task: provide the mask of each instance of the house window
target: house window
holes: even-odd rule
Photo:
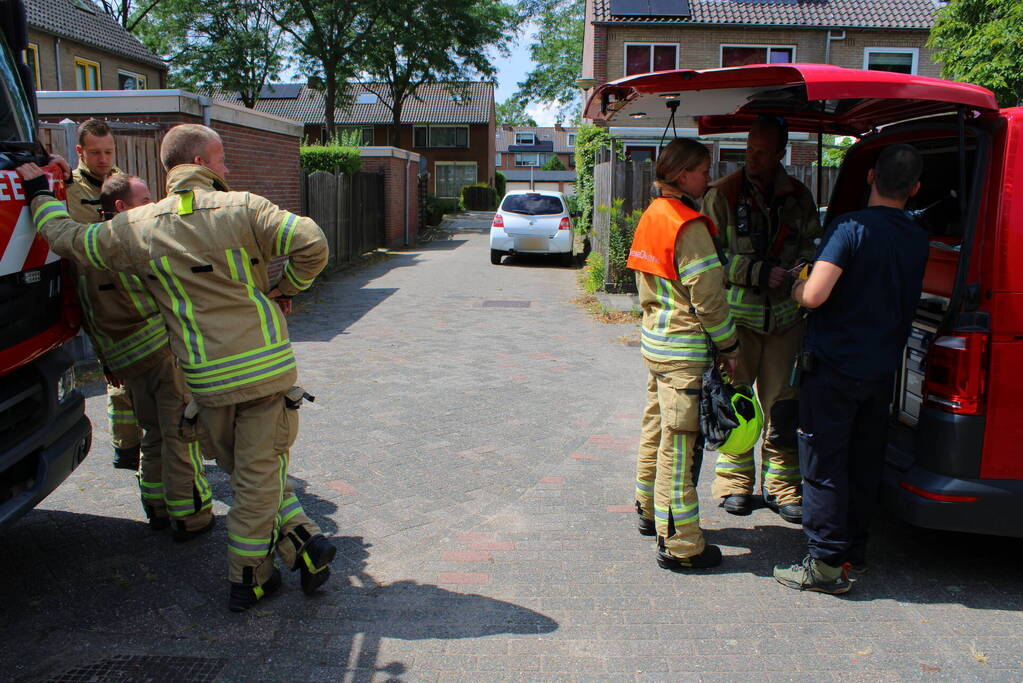
[[[863,69],[885,71],[908,74],[917,74],[919,48],[894,48],[872,47],[864,49],[864,56]]]
[[[536,144],[536,137],[535,133],[515,133],[515,145],[532,145]]]
[[[371,127],[358,127],[344,126],[339,128],[341,135],[345,143],[361,146],[372,146],[374,143],[374,129]]]
[[[145,90],[147,80],[145,75],[118,70],[118,88],[121,90]]]
[[[548,153],[531,152],[529,153],[515,153],[515,166],[520,167],[539,167],[544,165],[549,159],[551,155]]]
[[[745,162],[745,147],[726,147],[722,146],[719,151],[719,161],[724,162],[741,163]]]
[[[38,52],[38,45],[29,43],[25,51],[25,62],[29,67],[33,74],[35,79],[35,87],[38,91],[41,82]]]
[[[502,164],[502,155],[498,152],[495,156],[495,166],[499,168]]]
[[[738,45],[737,45],[721,45],[721,67],[731,67],[758,64],[792,63],[795,59],[795,46]]]
[[[475,183],[477,179],[477,167],[476,162],[435,162],[435,193],[438,198],[455,198],[460,197],[462,187]]]
[[[576,133],[567,133],[567,147],[574,147],[576,143]]]
[[[468,126],[416,126],[413,130],[413,147],[468,148]]]
[[[673,70],[678,68],[678,44],[647,44],[625,43],[625,75],[640,74],[655,71]]]
[[[78,90],[100,90],[100,65],[96,62],[77,57],[74,59],[76,78],[76,85]]]

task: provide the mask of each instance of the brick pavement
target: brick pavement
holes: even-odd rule
[[[891,522],[878,523],[871,570],[846,598],[791,592],[769,578],[772,563],[799,559],[802,533],[762,508],[745,518],[727,516],[707,498],[712,458],[703,467],[702,512],[709,539],[723,547],[725,563],[710,572],[682,576],[657,569],[652,542],[636,534],[630,501],[645,371],[636,348],[625,345],[635,326],[598,324],[575,306],[575,271],[534,259],[495,267],[488,262],[485,222],[463,221],[454,236],[321,281],[298,305],[291,325],[303,384],[318,400],[305,406],[291,471],[302,501],[339,547],[334,577],[320,596],[306,598],[289,572],[282,593],[240,617],[226,612],[224,525],[197,543],[179,547],[143,525],[132,477],[110,468],[101,387],[89,385],[88,410],[96,425],[93,453],[76,473],[38,509],[0,537],[3,678],[26,680],[172,680],[250,681],[581,681],[888,680],[1023,681],[1023,604],[1020,541],[930,532]],[[225,475],[211,466],[218,515],[230,499]]]

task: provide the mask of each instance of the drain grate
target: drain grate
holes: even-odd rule
[[[532,302],[528,300],[484,300],[483,307],[490,308],[529,308]]]
[[[173,656],[118,655],[93,664],[76,668],[52,678],[47,679],[47,683],[76,683],[118,681],[126,681],[149,683],[212,683],[225,665],[227,660],[216,658]]]

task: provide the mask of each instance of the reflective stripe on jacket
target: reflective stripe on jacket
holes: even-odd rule
[[[670,278],[660,274],[667,270],[667,264],[646,259],[630,259],[630,266],[637,270],[637,283],[643,315],[641,337],[641,351],[647,362],[668,367],[704,367],[714,358],[710,340],[724,355],[733,355],[739,349],[736,329],[725,298],[721,264],[706,219],[677,200],[660,198],[653,201],[639,224],[645,227],[633,242],[633,251],[641,250],[653,255],[671,254],[670,265],[676,277]]]
[[[256,194],[227,191],[225,182],[206,167],[188,164],[172,168],[167,177],[168,198],[124,212],[107,222],[84,225],[74,223],[52,198],[38,197],[33,201],[33,215],[42,234],[56,253],[107,270],[121,271],[137,275],[158,306],[168,329],[171,348],[179,360],[189,388],[199,404],[217,406],[246,401],[281,392],[296,383],[296,366],[284,317],[277,304],[266,296],[269,289],[267,266],[272,257],[286,255],[291,259],[277,288],[289,296],[308,286],[327,263],[328,249],[322,232],[313,220],[287,212]]]
[[[789,328],[800,319],[799,308],[790,296],[791,279],[774,289],[768,288],[768,276],[773,265],[789,270],[801,259],[811,263],[817,250],[814,242],[822,233],[816,206],[808,189],[779,167],[770,198],[762,197],[760,191],[742,175],[746,172],[741,169],[718,181],[708,191],[703,200],[703,209],[719,228],[719,239],[728,259],[726,274],[729,285],[728,301],[737,324],[762,332],[779,333]],[[762,231],[766,249],[759,254],[751,234],[738,234],[736,208],[743,195],[744,181],[750,194],[757,195],[749,202],[748,221],[749,232]]]

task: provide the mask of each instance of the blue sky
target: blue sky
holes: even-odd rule
[[[511,53],[508,57],[499,57],[493,60],[498,70],[497,78],[498,84],[495,93],[495,99],[497,103],[501,103],[513,94],[517,89],[517,84],[525,79],[527,74],[534,67],[529,52],[529,47],[532,42],[535,29],[530,23],[510,47]],[[555,106],[549,106],[529,104],[527,110],[540,126],[552,126],[555,121]]]

